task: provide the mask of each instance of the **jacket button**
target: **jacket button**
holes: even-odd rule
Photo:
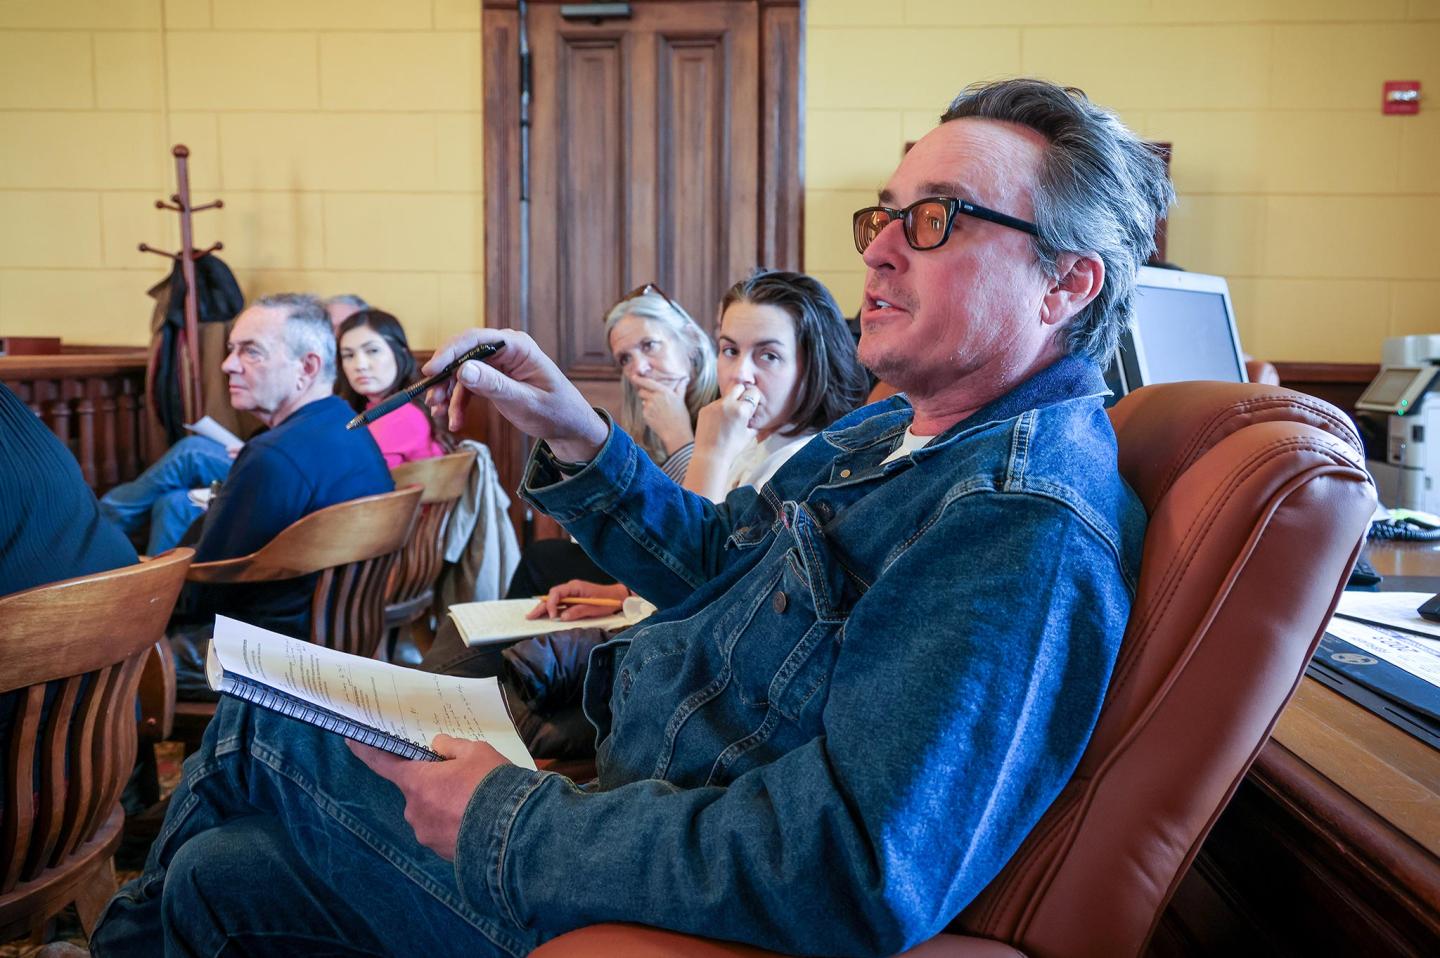
[[[841,478],[849,478],[851,474],[851,470],[847,468],[842,470],[839,474]]]
[[[775,613],[780,614],[785,613],[788,603],[788,596],[782,591],[777,591],[772,598],[772,607]]]

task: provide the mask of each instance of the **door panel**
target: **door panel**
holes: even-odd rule
[[[609,359],[602,327],[604,313],[625,291],[655,281],[709,329],[720,293],[736,278],[758,263],[759,245],[754,202],[758,155],[758,25],[756,5],[748,0],[634,5],[631,20],[594,23],[565,21],[555,5],[530,4],[528,25],[533,61],[530,330],[593,402],[609,405],[618,397],[617,375]]]

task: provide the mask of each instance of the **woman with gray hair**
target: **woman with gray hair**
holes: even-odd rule
[[[622,399],[617,422],[677,482],[683,480],[693,449],[694,426],[699,410],[718,396],[715,351],[710,339],[682,307],[669,298],[656,284],[645,284],[620,299],[606,314],[605,329],[608,347],[621,372]]]
[[[694,449],[695,425],[699,410],[718,398],[715,346],[709,337],[680,306],[652,282],[626,293],[608,310],[604,319],[607,344],[621,373],[622,396],[616,423],[677,483],[684,482]],[[578,546],[566,538],[535,541],[523,551],[506,596],[512,598],[542,595],[562,581],[573,580],[614,583]]]

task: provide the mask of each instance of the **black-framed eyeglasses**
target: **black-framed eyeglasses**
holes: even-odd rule
[[[920,251],[938,248],[948,240],[957,214],[964,214],[1034,235],[1039,235],[1038,227],[1033,223],[954,197],[926,197],[902,209],[879,206],[866,207],[855,212],[853,219],[854,242],[861,255],[889,223],[900,219],[906,240],[911,248]]]

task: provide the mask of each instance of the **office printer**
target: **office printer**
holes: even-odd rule
[[[1381,503],[1389,507],[1440,513],[1440,391],[1434,391],[1440,371],[1440,335],[1416,335],[1386,339],[1383,344],[1381,369],[1356,403],[1356,419],[1365,442],[1367,466],[1374,478]]]

